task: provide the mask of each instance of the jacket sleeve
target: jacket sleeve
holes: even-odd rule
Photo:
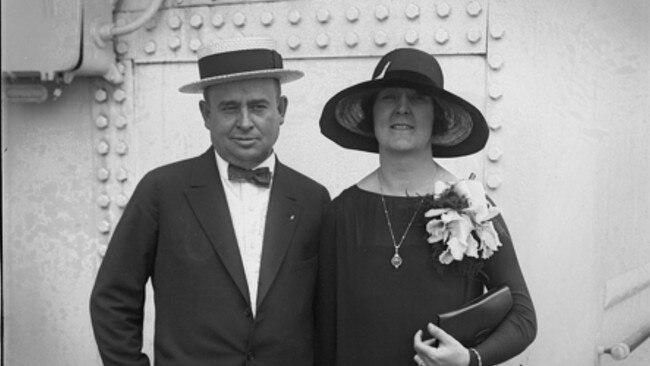
[[[155,179],[149,174],[142,179],[125,209],[111,239],[96,278],[90,301],[90,312],[94,333],[101,357],[105,366],[146,366],[150,364],[148,357],[142,351],[142,344],[145,292],[145,285],[152,274],[158,231],[158,219],[157,194]]]
[[[474,348],[481,356],[482,364],[486,366],[501,363],[524,351],[536,336],[537,327],[535,310],[525,281],[519,265],[511,238],[503,218],[500,214],[494,220],[494,225],[502,245],[496,253],[486,262],[485,271],[487,278],[487,287],[491,288],[503,285],[509,285],[513,298],[513,306],[508,315],[495,331],[483,342]],[[478,364],[475,355],[471,352],[472,359],[470,363],[471,366]]]

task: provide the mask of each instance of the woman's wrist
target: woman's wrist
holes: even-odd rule
[[[483,366],[481,357],[477,350],[473,348],[469,348],[468,350],[470,355],[470,359],[469,366]]]

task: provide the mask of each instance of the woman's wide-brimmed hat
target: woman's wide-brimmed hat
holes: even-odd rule
[[[197,50],[200,80],[182,86],[179,91],[185,93],[202,93],[205,88],[209,86],[235,81],[264,78],[273,78],[285,83],[299,79],[304,75],[302,71],[284,69],[282,56],[276,50],[276,44],[273,39],[262,37],[242,37],[214,41]]]
[[[434,109],[440,109],[435,112],[435,124],[444,124],[443,132],[433,136],[432,151],[433,157],[456,157],[476,153],[484,147],[489,135],[489,130],[483,114],[474,106],[462,98],[444,89],[444,83],[442,71],[436,59],[428,53],[413,48],[401,48],[390,52],[380,59],[370,80],[345,89],[333,96],[324,107],[320,121],[320,127],[323,135],[345,148],[378,153],[378,142],[374,135],[373,122],[369,114],[375,97],[379,90],[389,87],[403,87],[412,88],[432,96],[434,100]]]

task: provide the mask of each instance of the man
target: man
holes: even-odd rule
[[[324,187],[279,162],[272,151],[287,109],[287,98],[280,95],[280,84],[301,78],[302,72],[283,69],[281,56],[273,49],[274,41],[258,38],[239,38],[216,43],[200,51],[198,64],[202,80],[183,86],[180,92],[205,94],[200,109],[213,146],[201,156],[162,167],[146,174],[138,185],[115,230],[97,277],[91,300],[91,315],[96,338],[104,365],[149,365],[149,359],[142,351],[142,327],[145,284],[151,278],[154,290],[155,318],[154,361],[156,365],[311,365],[313,361],[313,304],[317,267],[318,241],[323,213],[331,198]]]

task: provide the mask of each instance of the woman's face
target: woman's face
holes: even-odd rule
[[[391,150],[398,152],[418,151],[425,150],[430,155],[431,149],[434,114],[433,102],[431,97],[409,88],[385,88],[379,92],[373,105],[374,127],[375,136],[379,144],[380,150]]]

